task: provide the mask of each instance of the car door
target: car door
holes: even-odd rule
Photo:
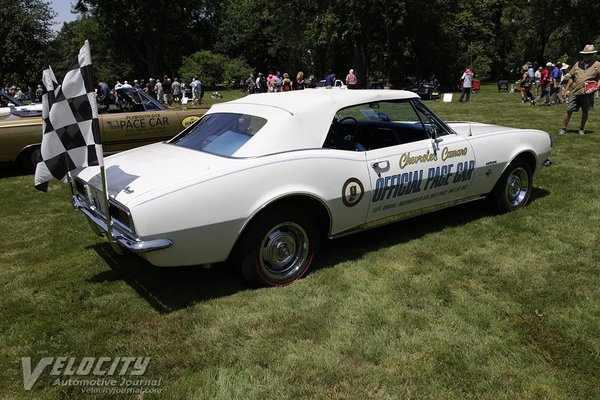
[[[475,164],[473,150],[467,140],[455,134],[420,102],[416,101],[388,104],[379,104],[379,110],[383,107],[394,108],[387,111],[381,111],[389,120],[387,134],[395,137],[396,143],[390,138],[383,141],[386,145],[382,147],[373,146],[365,153],[369,168],[371,181],[370,204],[366,224],[377,224],[393,217],[404,216],[458,201],[468,194]],[[386,133],[386,129],[379,129],[380,136]]]

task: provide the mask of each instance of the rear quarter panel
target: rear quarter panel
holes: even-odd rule
[[[136,234],[145,239],[161,237],[171,239],[174,243],[171,248],[146,254],[154,265],[190,265],[222,261],[226,259],[243,229],[255,215],[275,201],[294,195],[308,196],[322,203],[331,216],[331,228],[329,233],[343,231],[364,224],[369,204],[368,195],[363,196],[361,200],[351,207],[345,206],[342,197],[342,189],[349,178],[357,178],[369,191],[370,183],[364,153],[345,152],[325,149],[316,149],[253,159],[233,160],[235,166],[201,182],[190,183],[187,187],[150,199],[141,200],[137,205],[130,207],[135,223]]]

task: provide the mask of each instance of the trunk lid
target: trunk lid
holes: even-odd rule
[[[157,143],[113,155],[105,159],[105,170],[109,196],[124,205],[135,199],[152,197],[174,190],[189,183],[201,181],[214,172],[223,168],[233,160],[165,143]],[[98,189],[102,188],[101,176],[99,167],[89,167],[78,172],[77,177]]]

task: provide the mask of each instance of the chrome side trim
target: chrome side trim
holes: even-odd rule
[[[112,236],[119,245],[135,253],[141,253],[163,249],[172,246],[172,241],[168,239],[164,239],[160,238],[147,241],[143,241],[136,237],[132,237],[112,226],[111,229]],[[105,218],[94,209],[81,200],[76,194],[73,198],[74,207],[83,212],[95,232],[100,235],[107,232],[107,227]]]

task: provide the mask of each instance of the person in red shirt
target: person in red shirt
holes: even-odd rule
[[[551,106],[550,97],[551,85],[552,81],[551,76],[551,70],[554,66],[553,62],[548,62],[543,70],[542,69],[540,80],[541,92],[531,103],[534,107],[536,103],[541,100],[542,96],[545,96],[544,106]]]

